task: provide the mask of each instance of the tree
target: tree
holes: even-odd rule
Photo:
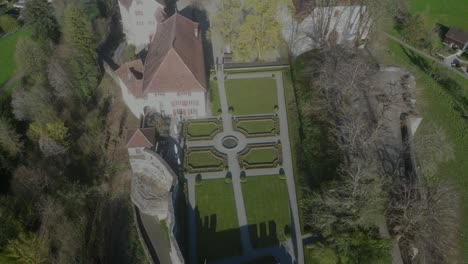
[[[15,157],[21,152],[23,145],[21,141],[20,140],[20,136],[16,133],[14,129],[11,125],[9,121],[4,118],[0,118],[0,146],[3,150],[7,152],[9,156],[14,157]]]
[[[215,33],[220,35],[224,42],[226,52],[231,54],[231,48],[239,32],[242,17],[242,13],[241,4],[239,0],[222,0],[218,2],[218,10],[217,14],[211,21],[211,32]]]
[[[59,121],[42,124],[37,121],[29,125],[28,135],[31,139],[37,141],[42,152],[47,156],[53,156],[65,153],[67,151],[69,144],[67,140],[69,135],[67,126],[65,127],[64,123]]]
[[[244,22],[240,28],[238,37],[237,37],[234,49],[234,60],[239,61],[249,61],[258,60],[267,61],[275,59],[277,56],[277,49],[282,42],[280,34],[281,26],[276,19],[271,19],[276,16],[278,1],[267,1],[247,0],[244,2],[248,13]]]
[[[39,264],[46,263],[46,259],[43,253],[44,248],[44,243],[37,235],[33,234],[24,233],[20,233],[20,235],[14,240],[9,243],[6,248],[7,256],[14,261],[19,264]]]
[[[86,98],[90,96],[97,85],[97,67],[96,58],[97,60],[96,44],[91,25],[83,9],[72,5],[65,10],[63,31],[65,43],[70,49],[70,65],[74,83],[80,90],[81,95]]]
[[[16,45],[15,56],[18,67],[21,73],[26,76],[29,75],[45,75],[47,60],[48,55],[44,48],[38,43],[28,37],[24,37],[19,39]]]
[[[8,15],[1,15],[0,18],[0,33],[1,31],[5,32],[9,32],[14,30],[18,28],[19,26],[18,22],[12,17]]]
[[[54,13],[53,9],[47,0],[31,0],[26,2],[25,8],[22,14],[25,18],[26,23],[29,24],[32,30],[34,38],[42,41],[48,39],[50,39],[55,42],[58,42],[60,35],[60,28],[56,19]]]
[[[418,13],[417,15],[411,16],[404,28],[402,32],[405,39],[412,44],[418,47],[423,49],[430,48],[431,44],[431,35],[429,31],[426,27],[425,22],[422,15]]]

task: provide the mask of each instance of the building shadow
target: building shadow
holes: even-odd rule
[[[271,246],[275,245],[279,243],[277,225],[275,221],[271,220],[270,221],[248,226],[249,234],[251,242],[253,248],[262,248]]]
[[[216,214],[201,217],[198,208],[195,208],[195,212],[197,221],[196,238],[197,236],[197,247],[198,263],[203,263],[232,256],[238,256],[242,254],[242,249],[240,228],[235,228],[219,231],[217,231],[218,225],[218,218]]]

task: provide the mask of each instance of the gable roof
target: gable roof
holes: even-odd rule
[[[176,13],[160,24],[159,23],[155,36],[150,44],[148,53],[145,63],[143,86],[143,92],[166,92],[189,91],[200,91],[205,92],[207,89],[207,83],[205,73],[205,67],[203,53],[202,38],[199,33],[198,24],[188,19],[177,13]]]
[[[127,132],[127,142],[126,146],[129,148],[135,148],[144,147],[149,148],[154,146],[155,144],[155,138],[156,132],[155,128],[139,128],[135,129],[128,129]]]
[[[144,67],[142,62],[140,59],[124,63],[120,68],[115,71],[118,76],[124,83],[133,96],[140,98],[143,97],[143,77]]]
[[[457,41],[464,44],[467,43],[468,43],[468,32],[462,30],[457,28],[450,28],[445,37],[455,41]]]

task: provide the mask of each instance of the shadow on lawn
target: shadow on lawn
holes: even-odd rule
[[[208,216],[201,217],[198,208],[195,209],[197,224],[197,241],[198,263],[203,263],[230,257],[240,256],[243,254],[241,238],[241,228],[248,228],[252,245],[255,248],[259,248],[278,245],[279,241],[277,236],[278,232],[276,223],[273,221],[264,222],[257,225],[252,225],[229,229],[227,230],[217,231],[218,222],[218,218],[216,214]],[[284,228],[289,230],[289,226]]]

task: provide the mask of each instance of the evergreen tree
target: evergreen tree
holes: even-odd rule
[[[51,6],[46,0],[28,0],[26,4],[25,8],[22,14],[25,18],[26,23],[31,27],[33,34],[34,39],[43,40],[50,39],[57,43],[60,37],[60,28],[54,14],[53,8]]]

